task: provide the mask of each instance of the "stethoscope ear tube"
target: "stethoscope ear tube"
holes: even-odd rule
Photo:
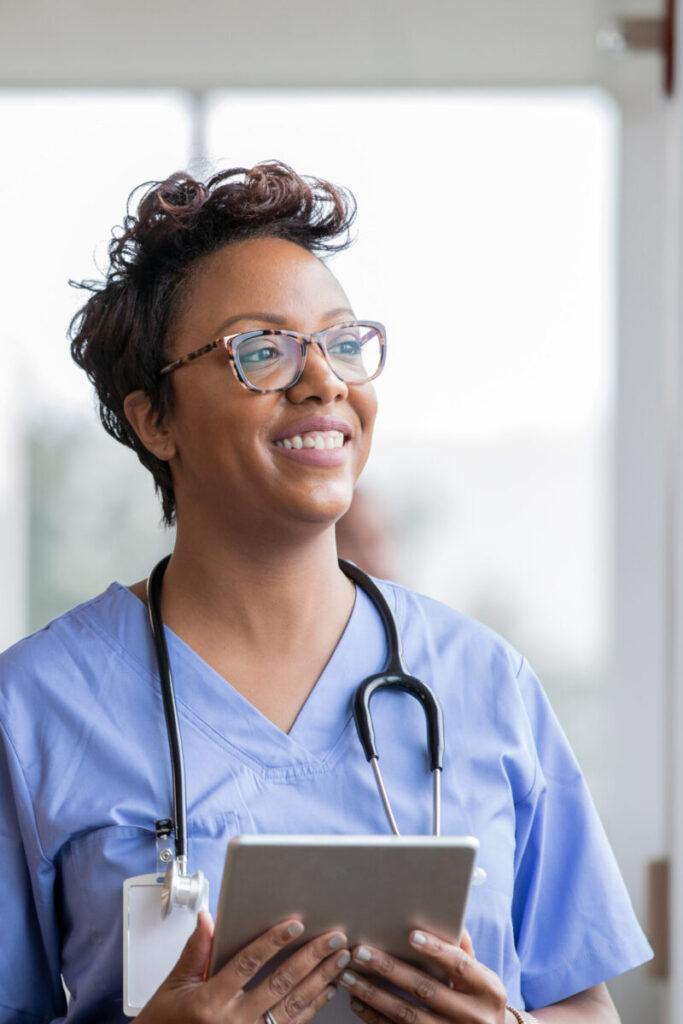
[[[176,857],[180,871],[183,874],[187,863],[187,823],[185,789],[184,758],[169,656],[160,609],[160,600],[162,579],[171,556],[167,556],[154,567],[147,581],[147,602],[151,627],[158,661],[163,704],[170,750],[172,768],[175,842]]]
[[[384,671],[388,675],[409,676],[403,657],[400,635],[395,619],[384,595],[373,579],[353,563],[342,559],[338,559],[339,566],[347,577],[357,584],[371,599],[382,619],[386,636],[388,656]]]
[[[426,717],[430,765],[434,782],[433,815],[433,833],[440,836],[441,822],[441,774],[444,756],[444,725],[442,707],[430,686],[408,673],[403,657],[397,623],[382,591],[369,576],[352,563],[339,559],[339,566],[345,574],[366,592],[373,602],[383,621],[387,645],[387,658],[383,672],[371,676],[360,684],[354,697],[353,714],[360,742],[367,760],[371,764],[390,827],[395,834],[400,834],[382,778],[370,707],[371,698],[382,689],[400,689],[414,697],[421,703]]]

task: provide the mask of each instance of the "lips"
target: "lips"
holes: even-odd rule
[[[291,423],[274,438],[272,443],[281,454],[298,462],[321,467],[333,467],[346,463],[350,449],[347,443],[352,437],[352,426],[345,420],[335,417],[311,417]]]

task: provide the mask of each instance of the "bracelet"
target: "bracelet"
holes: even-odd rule
[[[506,1005],[506,1009],[513,1015],[518,1024],[540,1024],[537,1018],[526,1012],[515,1008],[509,1005]]]

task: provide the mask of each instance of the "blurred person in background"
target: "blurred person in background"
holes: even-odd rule
[[[397,580],[397,574],[392,568],[392,563],[388,524],[376,499],[364,491],[356,489],[349,509],[336,523],[336,535],[338,556],[356,564],[372,576],[382,579]]]
[[[132,449],[154,478],[166,522],[177,524],[176,544],[162,580],[161,609],[174,675],[188,771],[189,856],[209,877],[214,910],[228,839],[237,832],[370,834],[387,831],[383,809],[354,729],[351,706],[359,681],[381,670],[387,653],[383,625],[370,599],[339,567],[334,526],[348,509],[370,448],[376,409],[372,380],[384,365],[385,337],[381,323],[361,320],[323,258],[345,247],[356,207],[347,191],[273,163],[220,172],[204,185],[183,173],[151,185],[110,245],[110,267],[104,282],[86,284],[91,294],[72,325],[72,353],[96,388],[102,422],[112,436]],[[213,923],[204,912],[174,969],[139,1014],[143,1023],[304,1024],[317,1013],[368,1022],[515,1024],[531,1012],[553,1024],[614,1024],[618,1017],[603,982],[651,956],[578,767],[534,673],[523,657],[483,625],[395,584],[381,584],[397,620],[409,669],[433,687],[444,709],[447,745],[443,777],[442,833],[479,837],[487,882],[472,891],[461,946],[415,931],[409,941],[439,969],[439,980],[376,949],[351,947],[343,931],[308,936],[298,952],[286,952],[303,927],[294,919],[279,922],[206,981]],[[0,855],[6,875],[0,979],[0,1017],[3,1022],[122,1022],[122,883],[156,863],[155,824],[169,804],[169,776],[157,663],[148,618],[146,582],[116,584],[10,649],[0,659]],[[432,810],[420,709],[396,694],[382,703],[379,731],[390,739],[383,760],[405,834],[429,834]],[[397,240],[426,201],[412,169],[403,208],[395,210]],[[433,339],[415,337],[413,358],[439,360]],[[285,961],[246,988],[277,949]],[[339,986],[353,997],[326,1005]]]

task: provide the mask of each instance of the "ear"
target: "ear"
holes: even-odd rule
[[[163,461],[168,461],[173,458],[176,453],[176,447],[168,428],[163,422],[159,422],[157,413],[152,406],[151,400],[148,394],[141,390],[136,390],[127,395],[123,403],[124,411],[128,422],[144,447],[159,459]]]

